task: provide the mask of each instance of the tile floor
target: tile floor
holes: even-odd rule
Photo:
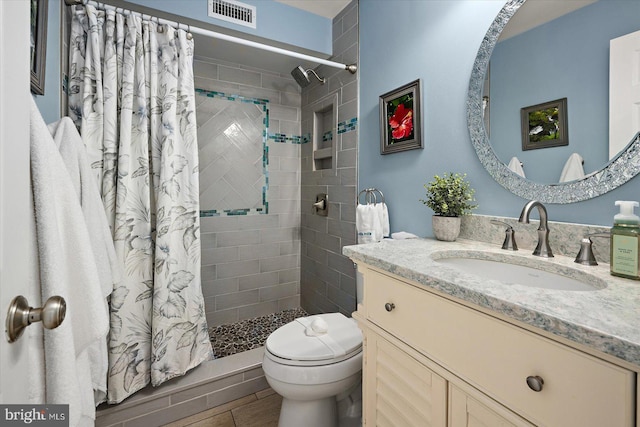
[[[165,427],[277,427],[282,398],[271,389],[269,388],[258,392],[183,419],[166,425]]]
[[[215,358],[219,358],[245,351],[257,348],[263,346],[268,336],[275,330],[299,317],[305,317],[309,314],[301,308],[296,308],[240,321],[235,323],[216,326],[209,329],[210,336]]]

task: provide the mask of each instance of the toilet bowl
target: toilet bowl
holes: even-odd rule
[[[359,425],[361,414],[361,401],[362,335],[354,320],[348,318],[340,313],[330,313],[300,318],[280,327],[267,338],[263,360],[263,369],[268,383],[283,399],[278,427],[327,427],[345,425]]]

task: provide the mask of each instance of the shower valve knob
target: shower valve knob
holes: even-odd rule
[[[318,193],[316,197],[315,203],[313,203],[313,210],[317,215],[324,216],[328,216],[328,195],[325,193]]]

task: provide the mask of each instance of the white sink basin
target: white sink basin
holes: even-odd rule
[[[449,257],[436,259],[436,261],[459,271],[476,275],[486,279],[491,279],[511,284],[517,284],[526,286],[546,289],[572,291],[592,291],[600,289],[607,285],[598,283],[598,285],[589,282],[598,282],[597,277],[592,281],[581,280],[557,273],[503,261],[462,257],[457,257]]]

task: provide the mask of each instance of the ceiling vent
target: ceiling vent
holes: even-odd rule
[[[208,16],[218,19],[237,24],[250,27],[256,29],[256,8],[257,7],[233,0],[208,0]]]

